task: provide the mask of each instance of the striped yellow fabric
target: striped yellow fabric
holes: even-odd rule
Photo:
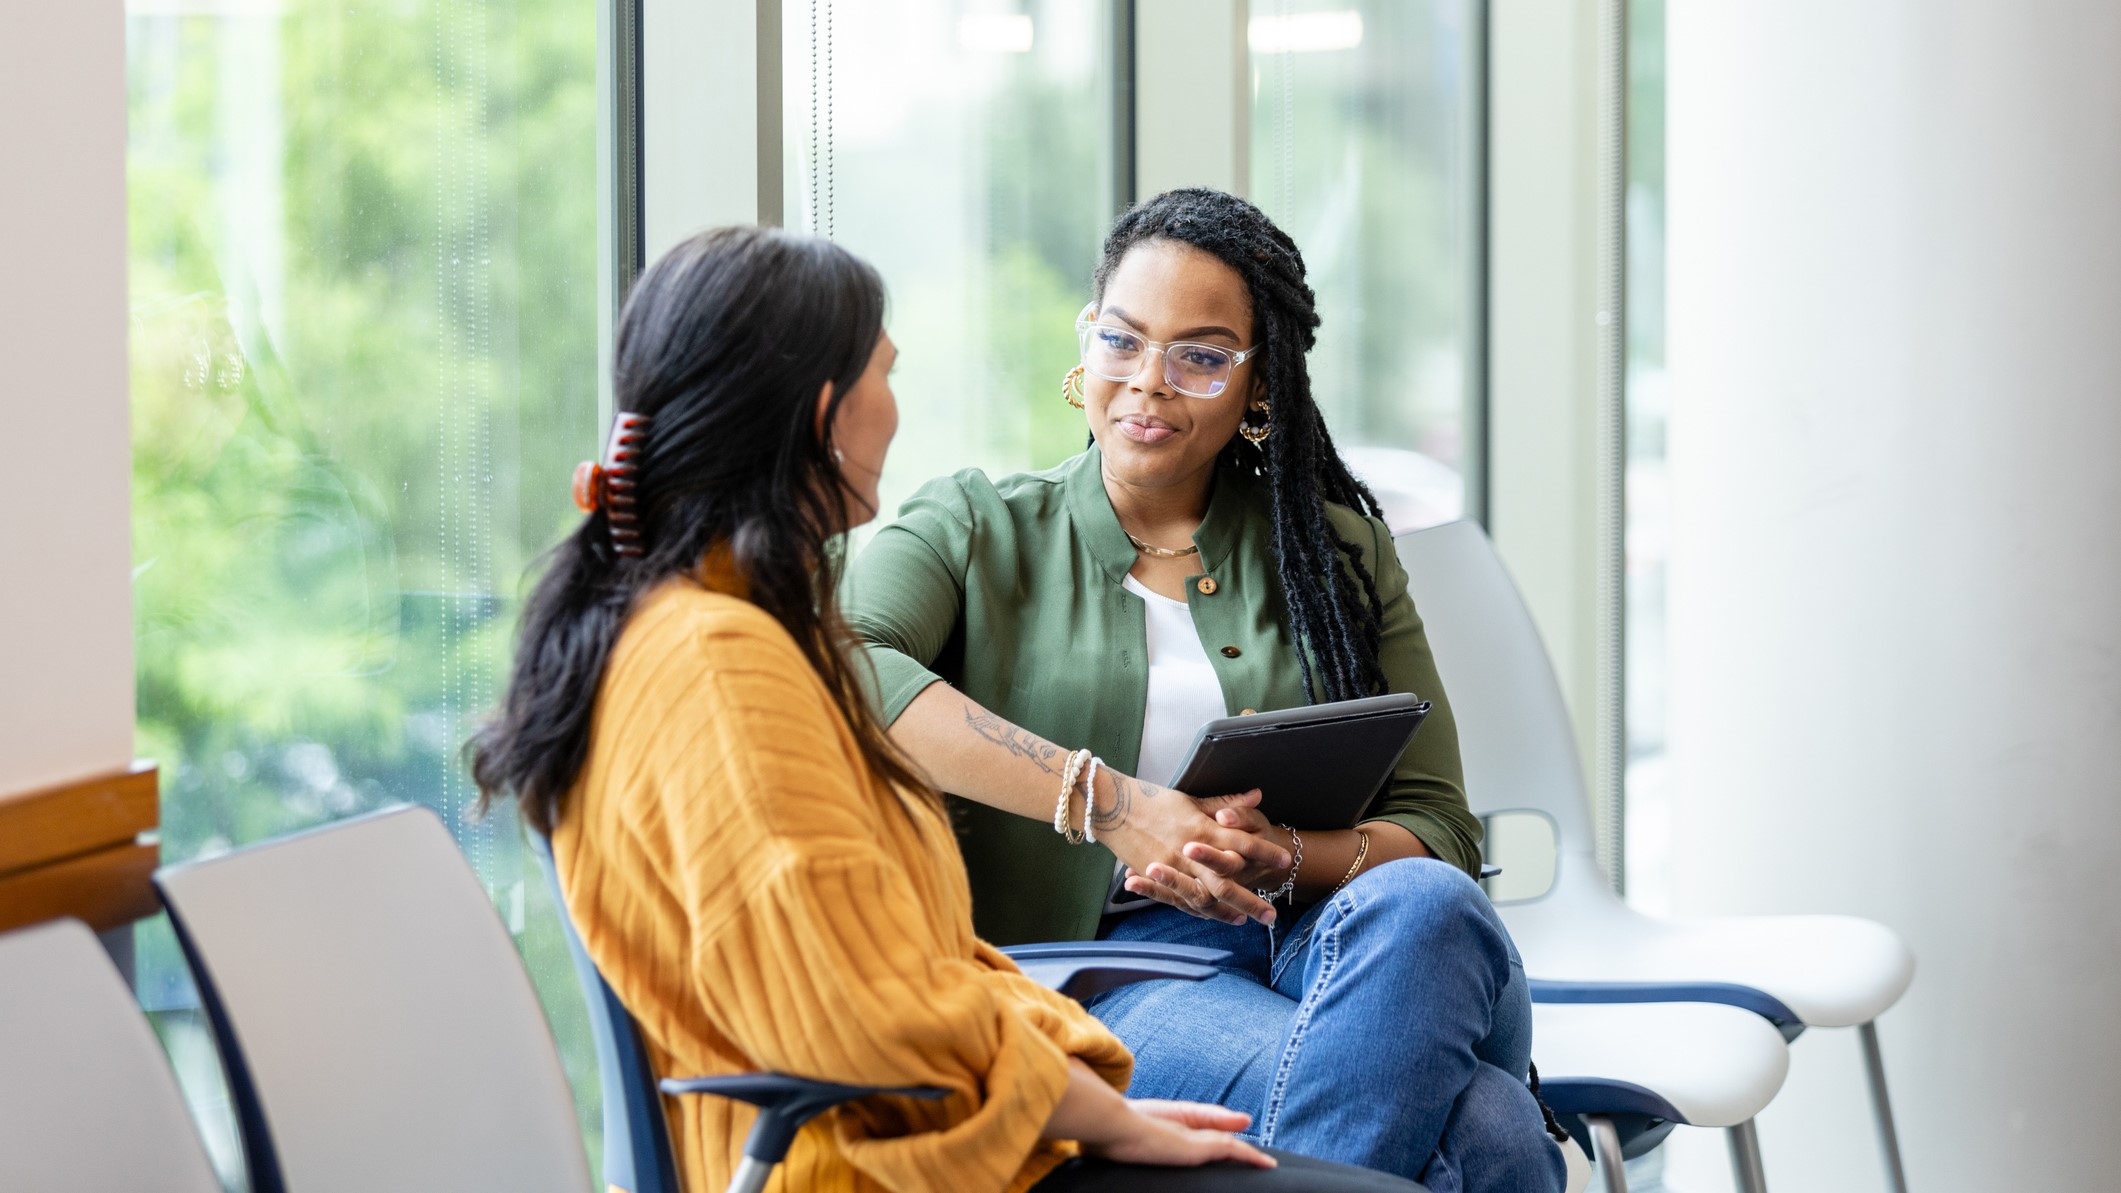
[[[1023,977],[1005,957],[973,936],[969,890],[953,834],[938,813],[902,802],[863,766],[850,731],[790,636],[756,605],[687,580],[667,583],[646,597],[621,634],[598,698],[589,757],[555,832],[554,847],[569,905],[589,952],[638,1020],[655,1069],[664,1076],[771,1070],[854,1084],[943,1086],[955,1092],[939,1102],[881,1099],[822,1116],[802,1132],[773,1186],[785,1190],[1020,1190],[1034,1183],[1073,1149],[1037,1138],[1065,1086],[1066,1057],[1079,1056],[1123,1089],[1132,1063],[1121,1043],[1076,1005]],[[755,1112],[729,1100],[695,1097],[666,1101],[676,1158],[691,1193],[717,1193],[732,1173]]]

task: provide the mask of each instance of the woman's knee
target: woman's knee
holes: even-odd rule
[[[1334,897],[1342,921],[1368,922],[1375,931],[1357,933],[1402,954],[1434,956],[1437,951],[1463,950],[1484,960],[1498,989],[1507,983],[1516,954],[1502,922],[1485,893],[1464,872],[1446,862],[1428,858],[1395,859],[1362,874]]]
[[[1347,902],[1350,913],[1382,915],[1416,924],[1444,925],[1455,921],[1485,925],[1501,936],[1501,925],[1486,895],[1473,880],[1455,866],[1433,858],[1396,859],[1361,874],[1334,898]]]
[[[1493,1066],[1482,1063],[1460,1097],[1439,1149],[1459,1172],[1466,1174],[1467,1189],[1561,1190],[1566,1182],[1566,1162],[1552,1138],[1547,1134],[1538,1103],[1522,1081]]]
[[[1392,860],[1367,869],[1345,888],[1352,891],[1362,888],[1380,892],[1390,892],[1391,897],[1443,901],[1454,901],[1472,897],[1485,898],[1478,885],[1461,869],[1439,859],[1428,857],[1413,857]]]

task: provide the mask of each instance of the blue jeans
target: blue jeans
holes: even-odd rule
[[[1524,1081],[1531,1049],[1531,1007],[1521,963],[1493,907],[1474,882],[1451,865],[1430,859],[1401,859],[1374,868],[1291,923],[1276,926],[1274,947],[1259,925],[1232,926],[1161,906],[1112,919],[1106,935],[1114,940],[1153,940],[1228,949],[1234,957],[1205,983],[1145,982],[1108,992],[1087,1006],[1134,1051],[1137,1062],[1129,1096],[1215,1102],[1253,1115],[1249,1139],[1297,1153],[1419,1179],[1434,1193],[1545,1193],[1565,1188],[1565,1164]]]

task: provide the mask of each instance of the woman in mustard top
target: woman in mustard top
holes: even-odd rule
[[[872,269],[829,242],[766,229],[720,229],[677,246],[640,279],[619,322],[614,363],[619,420],[605,471],[577,478],[590,518],[554,551],[529,603],[503,709],[472,741],[473,773],[487,799],[513,798],[530,825],[550,834],[567,901],[589,953],[635,1017],[659,1075],[773,1071],[845,1083],[946,1088],[941,1101],[876,1098],[822,1116],[804,1129],[776,1179],[786,1190],[1411,1189],[1373,1174],[1293,1158],[1286,1166],[1233,1136],[1248,1117],[1206,1104],[1124,1099],[1132,1059],[1115,1037],[1074,1003],[1033,983],[973,932],[964,866],[937,795],[901,757],[864,705],[832,604],[836,536],[875,513],[877,479],[898,418],[887,375],[896,351],[882,331],[883,287]],[[728,1182],[754,1114],[747,1105],[704,1097],[669,1102],[670,1129],[687,1188],[712,1193]]]

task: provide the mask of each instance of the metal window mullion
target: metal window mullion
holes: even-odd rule
[[[614,190],[612,244],[615,267],[614,319],[644,266],[641,54],[642,48],[642,0],[608,0],[613,6],[613,44],[612,49],[613,121],[612,156],[608,165]]]
[[[597,428],[608,426],[613,416],[612,362],[614,337],[621,309],[643,265],[640,51],[642,0],[601,0],[597,7],[598,231]],[[592,439],[584,448],[593,452],[601,439]]]
[[[1136,56],[1136,0],[1112,0],[1110,5],[1112,90],[1111,95],[1111,151],[1113,190],[1113,218],[1129,210],[1139,198],[1136,126],[1137,117]]]
[[[1466,382],[1463,417],[1464,515],[1482,526],[1492,536],[1490,490],[1490,365],[1492,308],[1491,135],[1492,24],[1489,0],[1468,0],[1467,54],[1468,58],[1467,131],[1468,170]]]

